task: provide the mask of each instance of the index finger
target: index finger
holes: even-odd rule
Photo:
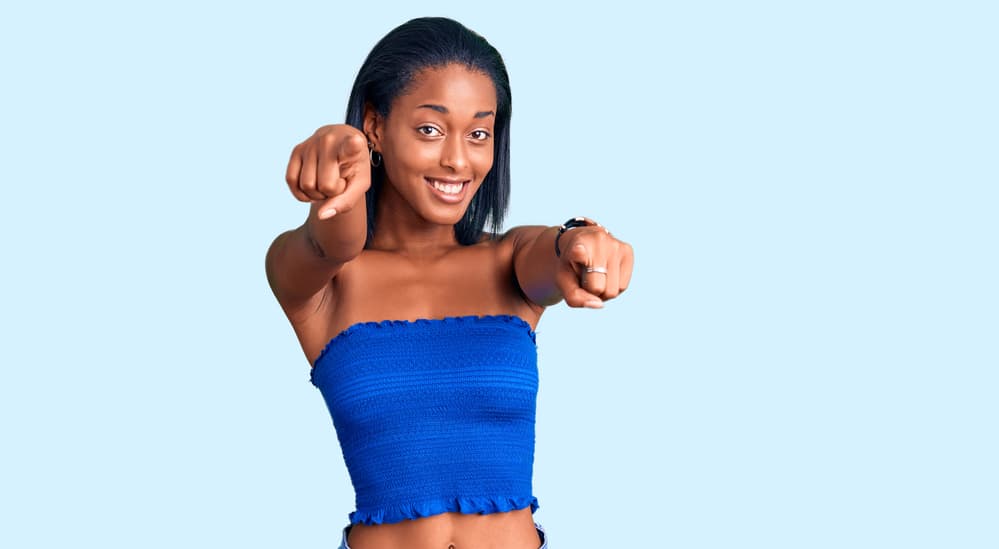
[[[575,307],[602,308],[602,300],[597,296],[589,292],[580,286],[577,272],[573,269],[564,265],[556,274],[556,284],[560,291],[567,305]]]
[[[364,157],[367,150],[365,140],[360,133],[352,133],[344,137],[337,151],[337,161],[341,163],[345,162],[366,160]]]
[[[363,204],[364,196],[370,185],[370,171],[364,166],[360,167],[354,166],[349,175],[346,176],[346,186],[343,192],[335,197],[330,203],[337,213],[347,212],[354,208],[357,204]]]
[[[608,279],[605,255],[598,241],[591,240],[584,244],[580,241],[587,235],[583,235],[578,238],[575,244],[568,254],[568,258],[577,271],[581,287],[594,296],[600,296],[605,292]]]

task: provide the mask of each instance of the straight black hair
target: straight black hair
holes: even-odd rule
[[[388,116],[394,99],[405,93],[419,71],[429,68],[438,68],[451,64],[459,64],[490,77],[496,89],[497,109],[494,125],[494,158],[493,165],[461,220],[455,226],[455,234],[459,244],[468,245],[479,242],[488,220],[490,227],[489,237],[495,238],[500,230],[508,206],[510,187],[510,173],[509,128],[512,111],[509,78],[505,65],[498,51],[481,36],[454,20],[440,17],[415,18],[392,30],[376,44],[360,68],[351,92],[346,113],[346,123],[362,131],[365,105],[369,104],[382,116]],[[375,228],[376,203],[386,175],[383,162],[379,167],[372,167],[372,182],[366,196],[368,220],[367,245],[371,242]]]

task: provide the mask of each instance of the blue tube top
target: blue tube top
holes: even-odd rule
[[[355,492],[356,510],[348,515],[351,524],[382,524],[451,512],[486,514],[530,507],[533,514],[539,506],[532,489],[538,373],[535,334],[525,321],[516,316],[494,315],[358,323],[333,338],[315,361],[310,380],[320,391],[329,410]]]

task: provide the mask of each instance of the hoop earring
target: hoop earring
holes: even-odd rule
[[[379,167],[383,160],[383,156],[378,152],[373,150],[373,144],[369,142],[369,157],[372,167]]]

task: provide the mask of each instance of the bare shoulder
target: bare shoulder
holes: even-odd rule
[[[536,324],[545,309],[545,305],[539,305],[527,296],[523,290],[521,277],[518,272],[518,262],[522,262],[531,246],[548,227],[541,225],[526,225],[511,228],[502,234],[494,235],[488,235],[483,242],[487,248],[491,250],[492,257],[503,274],[503,278],[516,297],[517,308],[522,312],[522,316],[531,318],[532,326]]]
[[[513,269],[514,261],[518,252],[526,248],[546,227],[542,226],[516,226],[502,233],[493,233],[483,232],[477,244],[470,246],[464,246],[457,250],[465,261],[489,261],[493,268],[502,267]]]
[[[549,227],[541,225],[524,225],[511,228],[501,235],[498,235],[495,241],[498,248],[503,252],[511,254],[511,255],[536,239],[540,233]]]

